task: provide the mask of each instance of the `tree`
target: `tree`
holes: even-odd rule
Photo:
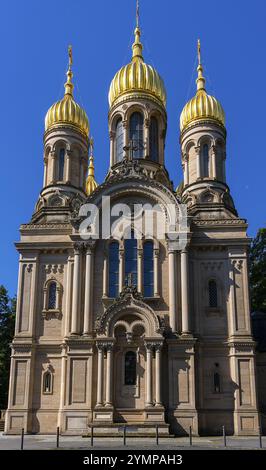
[[[9,373],[10,367],[10,344],[13,338],[14,333],[15,321],[16,298],[11,298],[8,296],[8,292],[4,286],[0,284],[0,409],[6,409],[7,405],[8,397]]]
[[[266,228],[258,229],[258,232],[251,245],[250,254],[250,277],[251,299],[251,308],[252,312],[258,311],[266,313]]]

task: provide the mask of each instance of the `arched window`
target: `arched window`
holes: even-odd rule
[[[56,309],[56,295],[57,285],[55,281],[53,281],[49,284],[48,297],[48,310],[52,310]]]
[[[208,144],[203,144],[201,151],[202,174],[200,175],[203,177],[208,177],[209,175],[209,148]]]
[[[209,303],[209,307],[216,308],[218,305],[217,285],[217,284],[215,280],[210,280],[208,284]]]
[[[137,241],[134,237],[134,233],[135,232],[131,233],[131,238],[125,240],[125,285],[133,287],[137,287]]]
[[[148,241],[144,243],[143,257],[144,279],[144,297],[153,297],[154,293],[154,271],[153,250],[153,243],[152,241]]]
[[[65,159],[65,149],[63,148],[61,148],[59,152],[59,172],[58,179],[59,181],[63,181],[64,177],[64,173]]]
[[[118,242],[111,242],[109,245],[109,297],[113,298],[117,298],[119,293],[119,246]]]
[[[142,158],[143,156],[144,145],[143,142],[143,116],[140,112],[135,112],[131,115],[130,120],[130,135],[129,137],[133,144],[137,149],[133,153],[134,158]]]
[[[159,158],[159,150],[158,129],[158,122],[156,118],[152,117],[150,122],[149,133],[149,155],[151,160],[158,162]]]
[[[215,365],[216,368],[213,375],[213,380],[214,392],[216,393],[220,393],[221,389],[220,376],[218,369],[219,368],[219,364],[217,362]]]
[[[115,139],[115,161],[118,162],[122,160],[123,156],[123,140],[124,142],[123,133],[123,128],[122,119],[119,119],[117,122],[116,126]]]
[[[50,371],[48,369],[43,375],[43,392],[46,393],[52,393],[52,375]]]
[[[137,362],[136,357],[136,353],[133,351],[127,351],[125,355],[125,364],[124,377],[124,381],[125,385],[136,385],[136,366]]]

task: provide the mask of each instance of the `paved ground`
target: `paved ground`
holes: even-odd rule
[[[101,438],[94,438],[94,445],[93,449],[98,450],[108,450],[129,449],[142,450],[146,449],[153,450],[158,449],[162,450],[193,449],[197,450],[200,449],[224,449],[223,437],[198,437],[193,438],[193,445],[190,447],[188,438],[160,438],[158,447],[154,439],[150,438],[141,438],[128,437],[126,447],[123,446],[123,438]],[[56,448],[56,436],[49,436],[45,435],[39,436],[25,435],[24,442],[24,449],[29,450],[36,449],[51,450]],[[227,437],[227,445],[226,449],[259,449],[259,437]],[[70,449],[87,450],[91,449],[90,443],[90,439],[86,438],[69,436],[60,437],[60,448],[65,449]],[[0,450],[20,449],[21,440],[19,436],[6,436],[0,433]],[[265,451],[266,449],[266,437],[262,437],[262,444]]]

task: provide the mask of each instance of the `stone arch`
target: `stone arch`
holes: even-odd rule
[[[141,324],[144,326],[146,337],[162,337],[164,328],[158,317],[152,308],[143,301],[141,296],[134,289],[128,288],[124,288],[119,300],[106,309],[104,313],[100,315],[96,322],[96,329],[98,337],[105,336],[110,337],[114,337],[116,325],[124,325],[127,333],[133,333],[134,325]],[[130,322],[125,319],[129,316],[133,316],[134,320]]]

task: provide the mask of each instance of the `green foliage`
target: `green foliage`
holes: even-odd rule
[[[265,312],[266,314],[266,228],[261,228],[258,232],[252,243],[250,251],[250,276],[251,298],[251,308],[252,312],[256,311]]]
[[[6,409],[7,405],[8,395],[9,373],[10,365],[10,344],[13,338],[14,333],[15,321],[16,298],[10,298],[7,291],[4,286],[0,285],[0,409]]]

